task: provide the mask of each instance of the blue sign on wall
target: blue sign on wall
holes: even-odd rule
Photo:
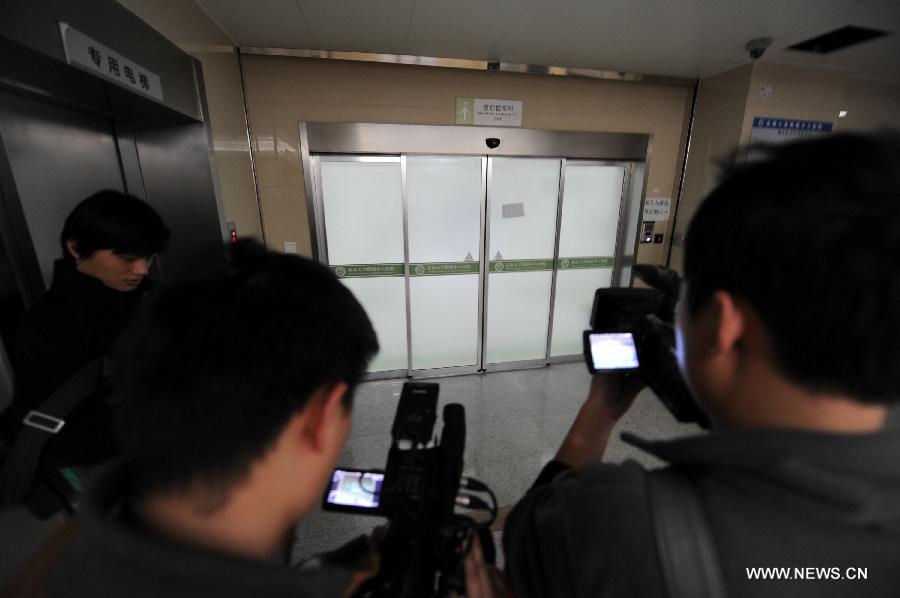
[[[805,132],[812,133],[830,133],[834,124],[830,122],[813,121],[767,117],[754,117],[753,124],[753,129],[774,129],[784,131],[789,135],[801,135]]]
[[[830,134],[834,124],[830,122],[814,121],[756,116],[753,120],[753,125],[751,130],[747,160],[754,161],[763,157],[762,147],[782,144],[807,138],[813,138]]]

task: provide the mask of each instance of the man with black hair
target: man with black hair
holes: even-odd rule
[[[22,419],[32,410],[39,409],[42,403],[71,377],[95,360],[109,356],[115,342],[151,283],[146,278],[152,261],[167,243],[169,231],[158,214],[144,201],[117,191],[107,190],[98,192],[79,203],[66,219],[60,238],[62,257],[55,262],[50,290],[26,313],[18,333],[14,358],[15,384],[14,402],[3,418],[4,435],[11,441],[22,428]],[[43,462],[53,467],[76,465],[94,465],[115,455],[117,451],[111,427],[111,411],[104,391],[100,387],[78,405],[66,418],[61,430],[49,438],[43,450]]]
[[[50,596],[255,596],[343,596],[355,573],[348,568],[330,567],[299,571],[276,563],[296,525],[321,496],[349,432],[353,390],[378,348],[375,332],[361,305],[325,266],[303,258],[272,253],[249,241],[233,246],[227,270],[163,289],[144,307],[123,339],[117,367],[116,393],[120,400],[116,424],[126,457],[99,475],[82,501],[78,533],[50,581]]]
[[[691,222],[686,239],[683,289],[677,315],[677,355],[684,379],[713,424],[711,434],[664,441],[626,440],[669,464],[651,472],[632,462],[617,465],[600,463],[612,430],[640,389],[617,375],[595,375],[588,397],[557,454],[507,520],[504,538],[508,582],[518,596],[900,596],[900,433],[884,429],[888,407],[900,400],[900,140],[897,136],[836,135],[827,139],[773,148],[765,161],[736,165],[706,199]],[[687,498],[660,506],[652,494],[664,479],[677,479]],[[680,538],[662,537],[659,516],[668,509],[667,520],[693,518]]]

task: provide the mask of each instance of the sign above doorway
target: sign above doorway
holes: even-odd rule
[[[456,125],[498,126],[521,127],[522,121],[523,101],[514,100],[470,98],[456,97]]]

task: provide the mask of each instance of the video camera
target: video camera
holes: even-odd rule
[[[675,347],[674,314],[680,287],[680,279],[677,273],[655,266],[639,265],[634,267],[634,273],[651,288],[602,288],[595,291],[590,323],[591,329],[584,332],[584,354],[590,372],[620,371],[641,377],[678,421],[698,424],[705,428],[709,427],[708,419],[698,406],[682,378],[673,352]]]
[[[403,388],[391,432],[392,443],[384,471],[336,469],[323,498],[322,509],[385,516],[389,523],[387,534],[380,546],[380,572],[363,585],[355,596],[444,597],[454,591],[465,595],[464,559],[471,545],[470,531],[479,530],[487,561],[493,561],[493,545],[488,529],[496,516],[497,507],[494,495],[485,484],[462,476],[465,441],[465,412],[462,404],[452,403],[445,405],[443,412],[443,431],[439,441],[432,436],[437,414],[439,384],[406,382]],[[481,523],[455,512],[455,506],[492,511],[490,519]],[[471,493],[484,492],[491,497],[491,505]],[[459,493],[461,486],[470,492]]]

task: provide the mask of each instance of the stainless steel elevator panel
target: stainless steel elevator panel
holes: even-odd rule
[[[66,217],[81,200],[101,189],[125,190],[111,121],[87,114],[0,92],[0,135],[12,172],[30,238],[39,263],[44,284],[49,285],[52,275],[53,261],[62,256],[59,236]]]

